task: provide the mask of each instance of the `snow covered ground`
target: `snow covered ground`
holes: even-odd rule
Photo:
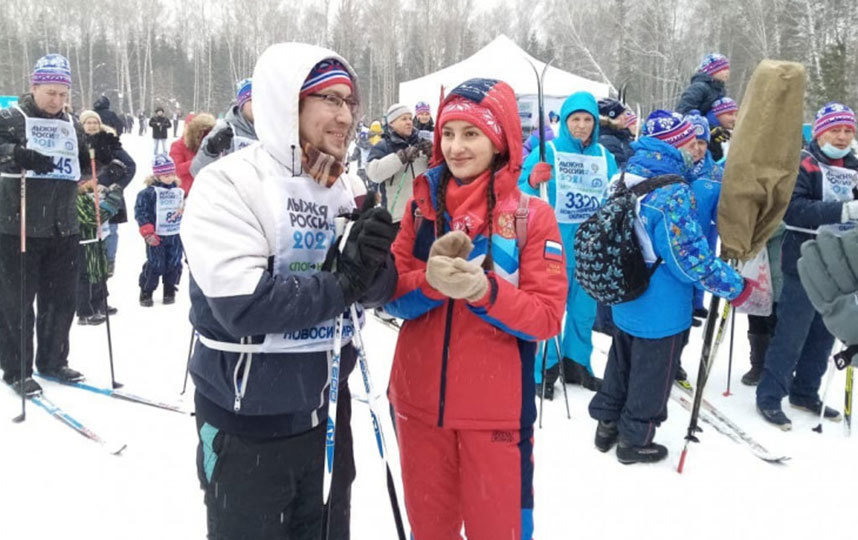
[[[543,429],[536,429],[535,537],[542,539],[592,538],[679,539],[853,537],[855,526],[856,438],[845,438],[841,424],[825,423],[822,435],[811,431],[818,419],[786,407],[795,427],[787,434],[765,424],[753,409],[753,389],[741,385],[738,378],[747,368],[746,317],[737,317],[732,396],[722,398],[727,372],[727,342],[721,347],[706,397],[772,451],[793,457],[786,465],[769,465],[709,427],[701,436],[702,444],[691,446],[684,475],[675,473],[689,414],[671,400],[668,419],[655,437],[671,451],[667,460],[655,465],[622,466],[612,453],[601,454],[592,446],[595,425],[586,412],[592,394],[578,387],[568,387],[572,420],[567,420],[559,387],[554,402],[546,402]],[[193,418],[45,382],[46,395],[106,439],[129,445],[121,457],[110,456],[30,403],[25,424],[0,421],[0,539],[204,539],[205,511],[195,469],[196,434]],[[121,226],[116,275],[110,282],[111,302],[120,312],[111,318],[117,379],[131,392],[171,401],[179,401],[191,329],[188,320],[187,276],[183,278],[175,306],[161,306],[159,290],[154,308],[139,308],[137,278],[144,259],[144,244],[133,221]],[[396,539],[367,406],[355,400],[352,424],[358,475],[352,491],[352,539]],[[110,382],[105,328],[73,325],[71,335],[71,366],[84,372],[92,384],[108,387]],[[364,334],[377,391],[385,390],[396,334],[370,317]],[[125,135],[122,141],[138,162],[138,175],[125,194],[130,210],[151,164],[151,138]],[[10,419],[19,413],[20,403],[11,389],[0,387],[0,418]],[[694,330],[683,363],[694,382],[702,332]],[[597,334],[593,365],[601,374],[610,339]],[[828,401],[842,410],[844,376],[836,374]],[[355,395],[364,394],[357,369],[350,383]],[[388,447],[395,453],[393,434],[385,414]],[[193,388],[189,388],[183,402],[191,409]]]

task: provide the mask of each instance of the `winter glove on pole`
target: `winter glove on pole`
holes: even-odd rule
[[[807,241],[801,247],[801,257],[798,262],[799,275],[808,297],[816,310],[822,315],[825,325],[832,334],[847,345],[858,345],[858,230],[838,237],[824,230],[813,240]]]
[[[432,158],[433,149],[433,145],[432,141],[425,139],[421,138],[416,146],[421,154],[422,154],[428,158]]]
[[[161,244],[161,239],[155,232],[153,224],[147,223],[140,227],[139,230],[140,233],[143,237],[147,245],[152,247],[156,247]]]
[[[445,234],[434,241],[430,248],[429,258],[438,255],[453,258],[461,258],[466,260],[473,248],[472,240],[462,231],[453,231]]]
[[[735,308],[739,307],[749,300],[753,293],[754,289],[759,287],[759,285],[756,281],[751,279],[745,278],[744,283],[744,287],[739,296],[730,301],[731,305]]]
[[[113,159],[107,166],[107,171],[110,178],[116,179],[120,178],[124,175],[127,170],[127,166],[121,161],[117,159]]]
[[[453,258],[441,255],[428,258],[426,270],[426,279],[431,286],[443,294],[454,299],[465,299],[471,302],[477,301],[484,296],[488,290],[488,279],[480,265],[458,258]]]
[[[550,180],[552,172],[552,166],[546,162],[539,162],[534,165],[528,178],[528,182],[532,188],[537,189],[539,185]]]
[[[15,162],[20,168],[33,171],[38,174],[47,174],[54,170],[55,166],[53,161],[50,157],[32,149],[28,149],[19,143],[13,150],[13,155]]]
[[[389,255],[391,245],[396,234],[389,211],[376,207],[361,215],[352,227],[342,251],[339,255],[334,273],[343,293],[345,304],[350,305],[359,299],[371,285],[379,268],[383,265]]]
[[[210,137],[206,145],[206,149],[209,154],[217,155],[225,151],[231,147],[234,134],[231,126],[228,125]]]

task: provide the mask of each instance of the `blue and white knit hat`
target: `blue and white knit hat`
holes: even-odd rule
[[[174,163],[168,154],[163,153],[155,156],[153,162],[152,169],[154,176],[161,176],[176,173],[176,168]]]
[[[710,140],[710,129],[708,120],[703,116],[701,115],[699,111],[695,109],[690,111],[685,117],[686,120],[691,123],[694,129],[695,138],[699,140],[704,140],[708,143]]]
[[[701,62],[697,71],[702,73],[706,73],[712,76],[721,71],[730,69],[729,60],[723,54],[717,53],[710,53],[705,56]]]
[[[239,109],[248,101],[252,100],[252,78],[246,78],[239,81],[236,86],[236,97]]]
[[[667,143],[676,148],[678,148],[686,144],[695,137],[695,130],[691,123],[678,114],[670,111],[658,109],[654,111],[648,116],[644,126],[644,135],[653,137]]]
[[[843,104],[835,102],[829,102],[822,107],[816,114],[813,126],[813,131],[812,136],[814,140],[821,134],[828,130],[838,126],[851,128],[854,132],[856,128],[856,116],[852,109]]]
[[[66,58],[59,54],[48,54],[39,59],[36,63],[30,78],[31,85],[50,84],[59,84],[64,85],[70,88],[72,84],[70,64]]]

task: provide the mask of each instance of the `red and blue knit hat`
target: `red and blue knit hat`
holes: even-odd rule
[[[487,107],[476,101],[462,95],[456,95],[446,102],[439,115],[438,126],[441,127],[449,121],[454,120],[461,120],[471,123],[486,135],[501,153],[507,151],[507,141],[501,125],[494,113]]]
[[[162,176],[176,173],[176,168],[174,163],[168,154],[163,153],[155,156],[153,161],[152,170],[154,176]]]
[[[39,59],[36,63],[30,78],[31,85],[52,84],[58,84],[66,86],[70,88],[72,84],[70,65],[67,59],[63,56],[59,54],[48,54]]]
[[[710,110],[715,117],[732,112],[738,112],[738,105],[732,98],[724,97],[713,102]]]
[[[665,110],[654,110],[648,117],[644,125],[644,135],[655,138],[667,143],[676,148],[683,146],[695,138],[695,130],[693,125],[679,114]]]
[[[310,72],[302,86],[300,91],[299,98],[303,98],[312,93],[318,93],[323,89],[338,84],[345,84],[354,92],[354,84],[348,71],[342,63],[334,59],[325,59],[315,65]]]
[[[721,71],[730,69],[729,60],[723,55],[719,53],[712,53],[705,56],[698,67],[697,71],[701,73],[705,73],[712,76]]]
[[[237,90],[236,98],[238,105],[239,110],[244,104],[252,99],[252,78],[246,78],[239,81],[236,86]]]
[[[846,127],[855,131],[856,127],[856,116],[852,109],[843,104],[835,102],[829,102],[822,107],[817,113],[813,124],[812,137],[815,139],[824,132],[835,127]]]

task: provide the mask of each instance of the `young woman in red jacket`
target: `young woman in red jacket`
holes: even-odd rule
[[[454,89],[443,102],[435,130],[432,169],[415,179],[413,196],[406,209],[393,251],[399,276],[396,296],[384,310],[405,320],[397,344],[388,395],[395,411],[408,516],[415,540],[459,538],[463,523],[470,540],[508,538],[531,539],[533,530],[533,424],[536,416],[533,371],[536,343],[559,333],[567,289],[563,248],[553,210],[542,201],[523,196],[517,187],[522,155],[521,129],[514,92],[505,82],[473,78]]]

